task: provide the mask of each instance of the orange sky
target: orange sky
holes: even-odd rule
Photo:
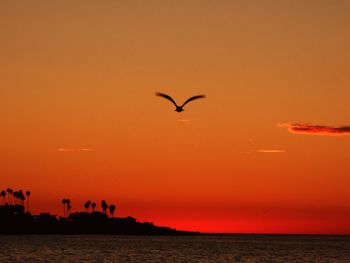
[[[182,229],[216,232],[273,233],[350,233],[350,136],[319,136],[291,133],[279,123],[307,123],[336,127],[350,125],[350,15],[350,1],[332,1],[199,1],[132,1],[0,1],[0,139],[0,187],[32,190],[32,212],[48,211],[62,215],[61,198],[70,197],[74,211],[83,209],[83,203],[89,199],[99,202],[103,199],[116,204],[118,216],[131,215],[139,219]],[[192,95],[207,94],[207,99],[191,102],[182,114],[174,112],[170,102],[155,96],[154,91],[168,93],[180,102]]]

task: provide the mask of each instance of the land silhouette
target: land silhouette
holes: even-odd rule
[[[69,198],[64,198],[60,201],[63,205],[63,216],[59,216],[46,213],[41,213],[37,215],[32,215],[29,210],[29,203],[30,191],[15,191],[10,188],[6,190],[1,191],[2,204],[0,206],[0,234],[101,234],[124,235],[195,235],[200,233],[194,232],[180,231],[172,228],[155,226],[152,222],[140,222],[130,216],[124,218],[118,217],[114,217],[117,206],[114,204],[109,204],[104,200],[101,201],[101,207],[102,211],[98,211],[96,203],[89,200],[85,202],[82,206],[85,210],[71,213],[72,203]],[[25,207],[25,200],[28,201]]]

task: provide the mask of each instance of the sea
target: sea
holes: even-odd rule
[[[29,235],[14,235],[8,236],[2,235],[0,239],[0,262],[105,262],[179,262],[183,263],[200,262],[213,262],[217,263],[224,262],[342,262],[350,262],[350,236],[323,236],[301,235],[223,235],[201,236],[126,236],[92,235],[49,235],[45,236]]]

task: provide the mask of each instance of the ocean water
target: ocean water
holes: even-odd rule
[[[350,262],[350,237],[328,236],[286,236],[252,235],[208,236],[85,236],[70,236],[66,235],[52,236],[20,235],[16,236],[0,236],[0,262],[133,262],[181,262],[185,263],[198,262],[292,262]]]

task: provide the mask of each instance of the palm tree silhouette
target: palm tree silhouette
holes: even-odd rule
[[[91,205],[92,209],[92,212],[94,212],[96,205],[96,203],[94,201]]]
[[[107,213],[108,205],[106,201],[104,200],[102,200],[101,204],[103,212],[105,215]]]
[[[69,217],[71,208],[72,208],[71,204],[69,204],[71,203],[67,204],[67,217]]]
[[[70,199],[62,199],[61,202],[63,205],[64,210],[63,217],[66,217],[67,215],[68,209],[68,205],[69,207],[71,203]],[[67,208],[67,213],[66,210],[66,206]]]
[[[72,207],[71,206],[71,200],[70,199],[66,199],[67,212],[68,214],[68,206]]]
[[[24,208],[25,203],[25,199],[26,199],[25,195],[22,193],[20,196],[20,200],[23,202],[21,204]]]
[[[5,190],[2,190],[1,193],[1,195],[3,199],[3,204],[7,203],[6,202],[6,196],[7,194]]]
[[[85,210],[86,208],[86,213],[88,213],[91,203],[91,201],[89,200],[84,204]]]
[[[27,201],[27,212],[29,212],[29,196],[30,198],[31,192],[30,191],[26,191]]]
[[[67,200],[66,199],[62,199],[61,201],[63,205],[64,210],[63,217],[67,216],[66,215],[66,206]]]
[[[116,208],[117,207],[113,204],[109,206],[110,216],[112,218],[113,218],[114,212]]]
[[[19,205],[20,205],[24,206],[24,202],[25,198],[24,194],[22,190],[19,190],[17,196],[19,201]]]
[[[8,201],[9,205],[12,205],[12,198],[13,190],[11,188],[7,188],[7,191],[6,189],[8,196]]]
[[[19,192],[15,191],[12,193],[13,199],[13,204],[16,205],[17,205],[17,201],[18,193]]]

